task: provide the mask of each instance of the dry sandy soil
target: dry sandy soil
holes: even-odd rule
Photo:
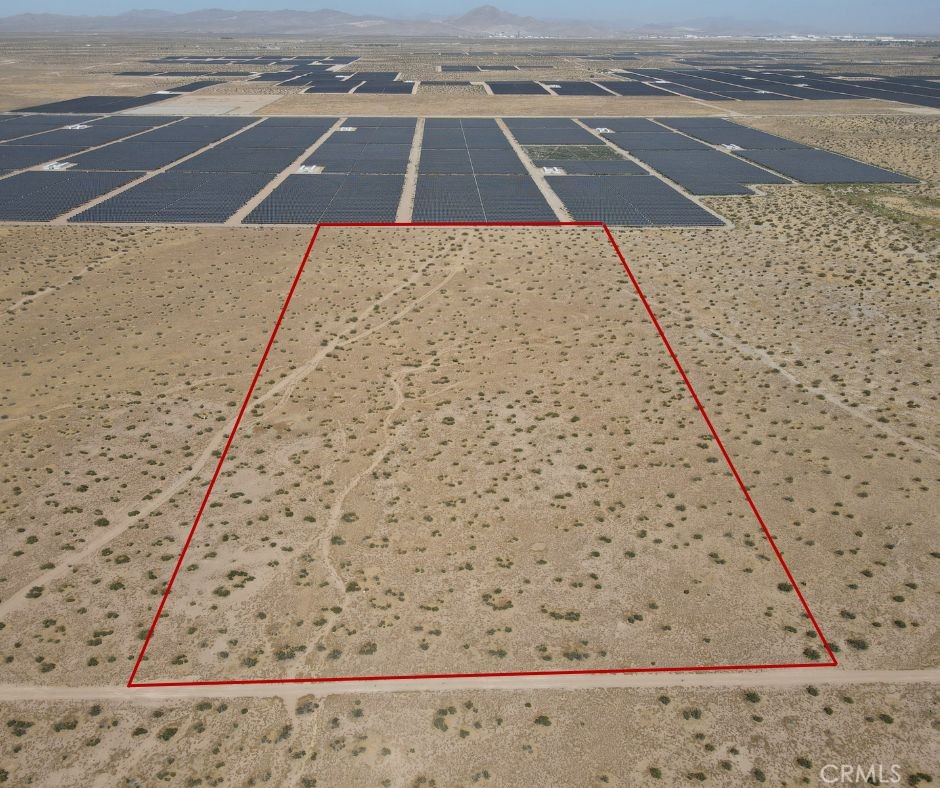
[[[0,519],[0,778],[11,784],[582,785],[817,784],[824,764],[899,764],[904,785],[937,780],[939,742],[936,512],[940,503],[940,420],[937,407],[937,118],[911,115],[784,117],[763,108],[744,122],[919,176],[917,187],[765,187],[763,196],[706,200],[734,226],[715,229],[617,231],[616,236],[842,665],[828,671],[861,670],[857,684],[830,684],[824,671],[774,687],[764,673],[739,673],[733,686],[687,686],[665,675],[660,686],[526,686],[386,692],[227,688],[179,695],[124,687],[311,229],[36,226],[0,227]],[[326,230],[318,241],[202,525],[142,668],[140,678],[356,674],[465,665],[480,669],[678,661],[811,661],[821,650],[725,469],[609,245],[593,230]],[[5,105],[22,104],[20,88],[3,86]],[[901,669],[924,680],[901,684]]]

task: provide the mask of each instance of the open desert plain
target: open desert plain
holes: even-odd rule
[[[940,780],[940,320],[940,47],[930,43],[632,40],[324,39],[6,33],[0,41],[0,781],[9,785],[536,786],[927,784]]]

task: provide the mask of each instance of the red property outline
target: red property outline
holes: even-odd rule
[[[230,432],[191,528],[159,604],[127,683],[128,688],[312,683],[394,680],[476,678],[560,675],[589,675],[668,672],[692,672],[822,667],[836,667],[838,661],[731,458],[671,345],[664,331],[608,226],[602,222],[453,222],[444,224],[434,223],[331,223],[317,224],[290,287]],[[761,528],[831,661],[819,662],[699,666],[685,666],[464,673],[289,678],[134,682],[203,513],[253,393],[320,230],[324,227],[370,227],[385,228],[408,227],[562,227],[566,226],[602,228],[621,263],[674,364]]]

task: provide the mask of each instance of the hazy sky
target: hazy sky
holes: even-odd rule
[[[902,31],[925,34],[940,31],[940,1],[932,0],[792,0],[784,3],[765,0],[723,0],[719,2],[704,3],[693,0],[632,0],[628,3],[612,0],[580,0],[576,3],[559,0],[499,0],[491,3],[507,11],[546,18],[575,18],[637,23],[656,22],[672,22],[705,17],[731,17],[748,20],[764,19],[840,32]],[[374,13],[389,16],[456,15],[485,1],[474,0],[444,5],[434,0],[344,0],[313,2],[306,0],[189,0],[88,0],[79,4],[71,0],[3,0],[1,15],[31,12],[111,14],[137,8],[156,8],[173,11],[184,11],[210,7],[238,9],[257,9],[271,7],[312,10],[326,7],[353,13]]]

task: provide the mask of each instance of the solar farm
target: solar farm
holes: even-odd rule
[[[407,79],[402,71],[369,70],[359,56],[331,55],[255,56],[223,56],[179,55],[146,61],[154,70],[118,71],[115,76],[162,77],[186,76],[206,79],[145,96],[112,98],[92,96],[28,108],[35,111],[107,111],[110,101],[117,110],[164,100],[175,92],[190,92],[215,83],[212,78],[238,78],[250,82],[267,83],[308,93],[377,94],[413,94],[420,91],[423,82],[439,84],[450,75],[475,78],[464,84],[476,84],[489,95],[597,96],[680,96],[708,101],[820,101],[859,98],[878,99],[940,109],[940,88],[929,75],[909,75],[884,78],[868,73],[855,73],[848,77],[817,72],[811,67],[796,70],[793,63],[754,66],[736,63],[730,67],[704,67],[717,61],[679,58],[675,68],[652,68],[612,67],[593,79],[552,79],[553,64],[525,62],[548,59],[542,52],[519,53],[520,64],[466,63],[442,63],[432,67],[433,79]],[[588,63],[628,63],[640,59],[641,51],[599,57],[583,52],[563,53],[566,58],[576,58]],[[513,79],[514,75],[532,71],[546,71],[547,77],[529,80]],[[177,66],[208,66],[211,70],[178,71]],[[695,63],[697,68],[688,68],[686,63]],[[243,70],[224,70],[236,66]]]
[[[317,18],[348,33],[242,35],[250,11],[182,13],[187,25],[218,13],[212,35],[0,34],[0,447],[0,782],[8,785],[485,786],[825,785],[848,764],[846,783],[921,786],[937,782],[938,681],[936,512],[940,509],[940,410],[937,405],[940,220],[940,48],[935,41],[643,36],[628,39],[442,35],[385,36],[344,9]],[[125,14],[135,25],[170,24],[159,11]],[[67,18],[82,30],[101,23],[96,17]]]
[[[300,224],[372,222],[596,222],[624,226],[704,226],[725,224],[724,219],[695,200],[696,196],[754,194],[753,185],[800,183],[917,183],[915,178],[750,128],[723,118],[559,117],[478,118],[352,117],[248,117],[88,116],[52,113],[0,115],[0,221]]]

